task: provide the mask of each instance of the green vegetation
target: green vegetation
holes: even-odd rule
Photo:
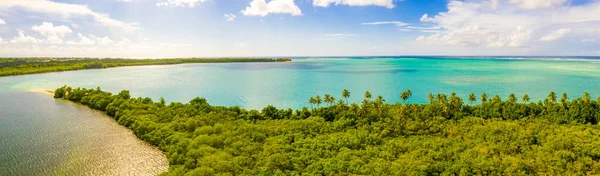
[[[4,76],[28,74],[65,71],[73,70],[92,69],[99,69],[113,67],[131,66],[152,65],[182,64],[189,63],[213,63],[236,62],[288,62],[292,60],[288,58],[270,59],[272,58],[193,58],[171,59],[106,59],[84,58],[8,58],[6,59],[0,59],[0,76]]]
[[[295,111],[268,106],[261,111],[210,105],[204,98],[194,98],[188,103],[165,103],[164,99],[156,102],[149,98],[131,98],[126,89],[115,95],[98,89],[74,89],[66,86],[55,90],[55,98],[64,98],[105,112],[120,124],[132,129],[137,136],[164,151],[170,163],[169,171],[165,175],[392,175],[600,175],[600,129],[597,124],[600,117],[600,104],[586,93],[583,97],[569,100],[565,94],[563,101],[556,103],[556,94],[552,92],[546,100],[531,104],[526,94],[520,102],[513,94],[505,102],[497,95],[489,99],[485,93],[480,98],[482,102],[477,105],[463,104],[463,100],[455,94],[429,94],[429,104],[386,103],[382,96],[373,99],[371,92],[365,92],[363,103],[349,103],[342,99],[336,102],[336,98],[330,95],[311,97],[308,102],[315,108],[304,108]],[[413,93],[407,90],[399,96],[404,101],[408,101]],[[341,91],[344,99],[354,95],[347,91]],[[468,99],[472,104],[478,100],[472,93]]]

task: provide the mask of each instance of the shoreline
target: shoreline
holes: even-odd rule
[[[55,92],[54,90],[40,89],[30,89],[26,91],[36,93],[38,93],[42,94],[51,95],[53,96]]]

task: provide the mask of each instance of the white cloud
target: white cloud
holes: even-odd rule
[[[72,33],[71,29],[68,27],[63,25],[59,26],[54,26],[53,23],[49,22],[43,22],[41,25],[37,26],[32,26],[31,30],[39,32],[41,35],[46,36],[56,36],[63,37],[68,33]]]
[[[568,0],[508,0],[509,3],[517,6],[523,9],[536,9],[549,8],[559,6],[565,3]],[[499,1],[497,0],[491,0],[494,1]],[[494,2],[497,3],[499,2]]]
[[[580,41],[583,43],[592,43],[596,42],[596,39],[584,39]]]
[[[74,23],[69,24],[74,28],[79,28],[79,25]]]
[[[196,6],[199,3],[203,3],[207,1],[208,0],[159,0],[156,5],[158,7],[166,6],[179,7],[188,7],[192,8]]]
[[[47,37],[46,42],[52,44],[59,44],[63,43],[62,37],[69,33],[73,33],[69,27],[63,25],[59,26],[55,26],[50,22],[43,22],[41,25],[37,26],[32,26],[32,30],[37,32],[41,34],[42,35]]]
[[[5,24],[6,24],[6,21],[2,19],[0,19],[0,25]]]
[[[402,26],[406,26],[409,24],[399,21],[380,21],[378,22],[373,22],[361,23],[361,25],[389,25]]]
[[[89,37],[96,43],[102,45],[106,45],[111,44],[114,42],[111,39],[105,36],[106,37],[97,37],[94,35],[90,34]]]
[[[80,33],[78,33],[78,35],[80,39],[81,40],[77,42],[75,41],[67,41],[66,43],[70,45],[92,45],[96,43],[96,42],[89,38],[85,36],[84,36]]]
[[[118,1],[125,2],[133,2],[133,0],[120,0]]]
[[[224,16],[226,19],[226,21],[232,21],[236,19],[236,16],[233,14],[224,14]]]
[[[110,27],[116,27],[131,30],[136,28],[136,25],[132,23],[127,23],[117,20],[110,18],[108,15],[92,11],[87,5],[72,4],[59,2],[55,2],[47,0],[0,0],[0,10],[13,9],[18,8],[19,10],[50,15],[54,15],[60,17],[68,19],[74,17],[78,17],[89,16],[93,18],[97,22]]]
[[[17,44],[18,43],[25,43],[38,44],[42,42],[42,41],[35,38],[31,36],[28,36],[24,34],[24,31],[20,30],[18,30],[18,36],[16,36],[9,42]]]
[[[267,4],[266,0],[253,0],[248,7],[241,11],[242,14],[246,16],[266,16],[271,13],[292,14],[290,15],[294,16],[302,15],[300,8],[295,4],[293,0],[270,0]]]
[[[358,6],[380,6],[388,8],[393,8],[396,6],[393,4],[393,0],[313,0],[313,6],[326,7],[327,7],[331,4],[339,5]]]
[[[571,29],[569,28],[561,28],[563,29],[559,29],[539,39],[542,41],[553,41],[563,37],[565,35],[571,32]]]
[[[441,28],[432,35],[422,35],[417,38],[418,42],[470,47],[529,47],[534,45],[539,48],[544,46],[538,39],[542,41],[551,41],[562,37],[569,32],[576,32],[583,37],[597,35],[590,32],[600,28],[600,6],[600,1],[595,1],[576,6],[565,5],[565,0],[483,0],[461,1],[454,0],[449,2],[447,7],[448,11],[432,16],[426,14],[419,18],[421,22]]]

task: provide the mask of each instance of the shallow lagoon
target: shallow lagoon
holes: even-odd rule
[[[365,91],[370,90],[375,96],[381,95],[388,101],[399,102],[399,94],[404,90],[410,88],[414,94],[411,102],[427,103],[427,93],[449,93],[453,91],[459,95],[465,97],[472,92],[478,95],[484,92],[491,96],[498,94],[505,99],[510,93],[514,93],[519,97],[526,92],[535,101],[545,98],[550,91],[569,93],[570,97],[578,97],[587,91],[595,97],[600,94],[600,60],[590,59],[532,58],[497,58],[487,59],[469,58],[404,57],[400,58],[300,58],[288,63],[230,63],[127,67],[96,70],[90,70],[28,75],[0,78],[0,89],[22,90],[39,89],[54,89],[65,84],[92,88],[99,86],[104,90],[115,92],[125,89],[130,90],[134,96],[150,97],[156,100],[163,96],[167,101],[186,102],[197,96],[207,98],[211,104],[231,106],[235,105],[247,108],[258,109],[270,104],[283,108],[300,108],[308,105],[307,99],[318,94],[330,94],[339,98],[341,90],[348,89],[352,92],[351,101],[360,102]]]
[[[535,101],[545,98],[550,91],[569,93],[570,97],[579,97],[586,91],[597,97],[600,93],[600,60],[588,59],[526,58],[522,59],[506,58],[480,59],[472,58],[464,59],[403,57],[405,58],[302,58],[286,63],[231,63],[128,67],[51,73],[5,77],[0,77],[0,175],[129,175],[135,173],[139,175],[154,175],[167,169],[168,163],[161,152],[135,138],[132,132],[117,124],[113,120],[99,112],[67,102],[54,100],[50,95],[28,92],[32,89],[55,89],[65,84],[90,88],[100,87],[104,90],[115,92],[128,88],[134,96],[150,97],[156,100],[162,96],[168,101],[186,102],[197,96],[207,98],[210,104],[231,106],[235,105],[258,110],[269,104],[284,108],[299,108],[307,105],[308,98],[315,95],[331,94],[339,98],[341,90],[348,89],[352,92],[351,101],[360,102],[364,91],[369,90],[375,95],[381,95],[391,102],[399,101],[398,94],[409,87],[414,95],[410,102],[427,103],[427,93],[449,93],[454,91],[460,96],[466,97],[471,91],[479,95],[485,91],[490,97],[497,93],[505,99],[511,92],[520,95],[527,93]]]

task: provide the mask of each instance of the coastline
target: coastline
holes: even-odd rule
[[[53,96],[55,92],[54,90],[40,89],[29,89],[28,92],[38,93],[42,94],[51,95]]]

